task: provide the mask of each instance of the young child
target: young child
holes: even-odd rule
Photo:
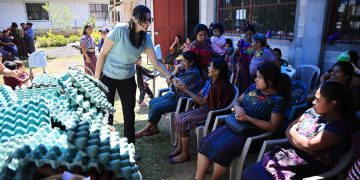
[[[3,77],[4,79],[4,84],[11,87],[12,89],[16,89],[14,88],[18,87],[22,88],[31,86],[31,81],[28,81],[32,79],[32,74],[29,75],[29,74],[24,71],[24,65],[22,61],[13,61],[15,62],[10,61],[6,61],[4,64],[5,67],[11,70],[18,70],[20,75],[17,78],[13,77]]]
[[[12,52],[10,53],[16,57],[18,57],[18,50],[16,45],[12,42],[12,38],[10,36],[10,31],[8,30],[3,30],[2,32],[3,36],[0,40],[1,41],[0,45],[2,45],[5,47],[3,48],[5,51]]]
[[[142,64],[141,57],[139,57],[139,58],[136,62],[136,66],[137,84],[140,92],[138,104],[141,106],[146,106],[146,105],[143,101],[146,93],[151,99],[155,97],[149,87],[149,84],[145,82],[144,81],[144,75],[152,79],[154,79],[154,75],[151,75],[152,71],[149,70],[143,67]]]
[[[210,26],[212,30],[212,36],[210,40],[213,51],[220,55],[220,56],[224,57],[224,56],[226,52],[226,38],[223,36],[224,28],[221,23],[215,23]]]

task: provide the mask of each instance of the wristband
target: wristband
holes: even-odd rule
[[[171,80],[175,77],[173,74],[168,78]]]

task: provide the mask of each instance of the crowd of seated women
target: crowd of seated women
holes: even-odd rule
[[[173,164],[190,160],[189,139],[190,130],[205,123],[209,111],[220,109],[233,104],[233,112],[226,119],[225,123],[203,138],[198,149],[196,174],[195,179],[201,180],[205,178],[209,168],[213,162],[212,179],[220,179],[227,171],[233,159],[240,156],[247,138],[267,132],[276,132],[283,125],[291,96],[291,83],[288,76],[281,73],[280,66],[288,66],[287,62],[281,58],[281,51],[277,49],[271,49],[267,44],[266,35],[257,32],[249,23],[244,30],[245,37],[237,42],[237,47],[233,54],[226,54],[228,46],[223,35],[223,26],[214,23],[210,31],[206,25],[200,24],[195,27],[195,39],[177,59],[181,60],[180,64],[175,66],[174,75],[178,78],[180,83],[173,85],[173,90],[164,95],[151,100],[149,106],[149,123],[141,130],[136,133],[137,138],[159,134],[157,125],[163,113],[175,111],[178,97],[190,97],[199,105],[195,108],[175,115],[175,125],[177,144],[176,148],[168,157],[168,161]],[[286,135],[290,145],[275,148],[265,153],[261,162],[248,166],[245,170],[242,179],[297,179],[320,174],[329,170],[336,165],[350,146],[355,133],[359,134],[358,125],[359,121],[355,112],[360,110],[359,91],[360,84],[358,70],[358,57],[355,51],[346,52],[349,60],[341,60],[322,76],[321,82],[315,94],[310,95],[307,99],[310,104],[309,108],[287,126]],[[349,172],[349,179],[359,179],[360,153],[356,152],[354,156],[354,166]],[[246,130],[240,132],[236,131],[228,121],[246,126]],[[234,70],[234,86],[229,81],[229,62]],[[235,85],[239,91],[241,96],[235,97]],[[355,143],[360,144],[358,138],[354,138]]]

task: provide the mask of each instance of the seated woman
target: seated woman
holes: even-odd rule
[[[352,79],[354,74],[354,69],[351,63],[342,61],[337,61],[339,62],[335,63],[333,67],[331,68],[330,73],[328,78],[322,80],[322,84],[323,84],[327,81],[334,81],[339,83],[346,87],[347,90],[352,94],[353,98],[354,110],[356,111],[360,111],[360,95],[359,97],[360,92],[360,88],[356,87],[354,87],[354,83],[352,83]],[[309,103],[313,101],[316,97],[314,95],[310,95],[306,98]]]
[[[182,96],[186,96],[186,93],[176,92],[171,91],[160,97],[153,98],[149,103],[149,107],[148,122],[146,126],[141,130],[135,133],[136,138],[140,138],[144,136],[149,136],[154,135],[159,133],[159,128],[158,130],[157,124],[160,120],[162,114],[175,111],[176,109],[178,99]],[[182,52],[182,63],[176,66],[172,74],[178,78],[182,83],[186,84],[191,92],[198,93],[201,89],[202,84],[201,73],[197,63],[198,62],[198,58],[196,54],[190,51]]]
[[[176,35],[175,38],[174,42],[171,45],[169,49],[169,53],[167,55],[164,60],[164,63],[168,70],[173,70],[173,66],[178,64],[174,64],[175,59],[182,51],[182,37],[180,35]]]
[[[218,128],[202,139],[198,155],[196,176],[195,179],[200,180],[204,179],[208,168],[211,162],[214,162],[214,168],[212,176],[212,179],[220,179],[221,177],[226,171],[233,159],[241,155],[242,149],[248,137],[260,134],[269,131],[273,132],[278,129],[285,114],[287,104],[290,97],[290,80],[285,74],[281,74],[280,70],[274,63],[266,63],[258,67],[257,76],[255,80],[255,84],[251,85],[238,99],[234,104],[235,114],[230,115],[228,118],[234,118],[240,122],[247,122],[249,126],[247,132],[237,133],[227,124]]]
[[[255,179],[299,179],[320,174],[329,170],[336,164],[338,159],[346,152],[350,144],[352,129],[350,125],[354,118],[354,114],[351,101],[351,96],[347,93],[345,87],[338,83],[329,81],[324,84],[316,93],[316,98],[313,102],[313,107],[306,111],[303,115],[288,126],[286,133],[290,146],[278,147],[273,149],[265,154],[261,162],[255,164],[248,167],[245,171],[242,179],[246,180]]]
[[[205,124],[208,113],[210,111],[224,108],[229,105],[232,101],[235,95],[234,88],[228,80],[228,67],[226,61],[222,60],[214,60],[211,64],[208,69],[209,72],[208,75],[210,78],[205,84],[203,90],[197,95],[189,91],[185,85],[179,85],[179,89],[186,93],[193,98],[195,102],[201,105],[201,106],[195,109],[185,112],[178,114],[175,118],[175,128],[177,136],[177,146],[176,150],[169,155],[169,162],[173,164],[183,162],[189,160],[190,156],[188,147],[189,137],[190,130],[197,126]]]

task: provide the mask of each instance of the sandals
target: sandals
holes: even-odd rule
[[[155,135],[160,133],[161,132],[157,129],[144,129],[146,130],[142,130],[135,133],[135,138],[137,139],[141,138],[145,136],[147,137]]]
[[[172,157],[168,159],[168,160],[170,164],[174,164],[186,162],[190,161],[190,158],[184,159],[186,160],[177,161],[173,158],[175,157]]]

